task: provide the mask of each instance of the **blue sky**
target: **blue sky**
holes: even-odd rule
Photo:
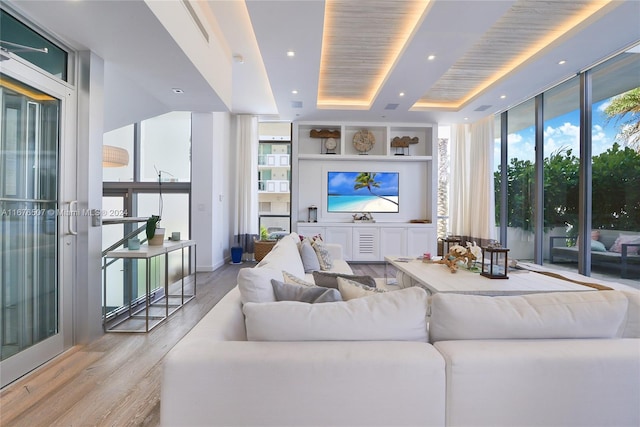
[[[328,172],[328,190],[329,194],[356,195],[370,195],[369,191],[365,188],[358,190],[354,190],[355,178],[360,172]],[[379,183],[381,187],[372,189],[376,195],[398,195],[398,173],[376,172],[375,181]]]
[[[571,148],[574,156],[579,156],[579,110],[574,111],[546,121],[544,130],[545,146],[544,156],[548,157],[551,153],[561,148]],[[612,146],[616,139],[619,127],[615,120],[611,120],[607,124],[604,109],[610,104],[610,98],[593,104],[592,121],[592,154],[595,156],[605,151]],[[508,136],[508,157],[533,161],[535,156],[534,145],[535,138],[533,126]],[[494,155],[494,171],[499,166],[500,153],[499,144],[496,143]]]

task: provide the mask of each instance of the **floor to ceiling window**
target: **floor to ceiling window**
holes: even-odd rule
[[[593,250],[601,250],[603,245],[608,252],[622,253],[622,244],[627,243],[640,244],[640,46],[619,55],[595,67],[591,72],[593,93],[591,107],[593,124],[591,133],[592,147],[592,217],[593,241],[599,241],[602,245],[594,244]],[[593,271],[611,272],[612,268],[600,262],[599,258],[592,256],[591,265]],[[627,273],[631,277],[640,277],[640,265],[635,264],[628,266],[633,270]],[[627,255],[640,254],[640,246],[628,246]]]
[[[103,249],[108,248],[145,223],[145,219],[152,215],[161,215],[160,226],[166,229],[165,236],[169,236],[174,232],[179,232],[182,240],[190,239],[191,155],[191,112],[172,112],[106,132],[103,138],[103,160],[110,150],[117,162],[103,162],[103,211],[106,220],[103,229]],[[115,318],[123,306],[145,294],[144,262],[139,266],[134,262],[125,262],[113,259],[107,270],[108,292],[103,303],[106,308],[107,319]],[[168,274],[170,283],[183,277],[181,254],[177,252],[169,256]],[[158,257],[153,259],[152,273],[159,279],[156,283],[162,283],[165,273],[164,258]],[[140,218],[139,222],[119,222],[118,217],[129,217]],[[141,240],[147,239],[143,230],[139,236]]]
[[[549,239],[558,236],[567,236],[568,240],[562,243],[575,247],[577,242],[578,226],[580,134],[580,121],[579,78],[576,77],[544,93],[543,97],[544,157],[543,169],[544,207],[544,260],[549,260]],[[577,263],[573,263],[570,267],[577,270]]]
[[[507,212],[508,246],[510,250],[509,256],[518,259],[533,259],[534,242],[533,237],[534,228],[533,217],[535,142],[535,133],[534,100],[532,99],[508,111],[508,140],[507,187],[506,202]],[[496,212],[500,212],[499,193],[496,198],[497,203]],[[495,186],[496,190],[500,188],[500,183],[496,181]]]
[[[508,192],[503,196],[499,190],[499,174],[496,170],[496,214],[503,202],[507,204],[506,223],[500,225],[515,258],[547,263],[560,268],[568,268],[586,274],[594,274],[634,281],[640,276],[640,263],[631,259],[628,272],[621,263],[623,243],[640,245],[640,46],[636,46],[505,112],[502,116],[508,122],[508,163],[501,166],[507,169]],[[537,207],[535,192],[537,183],[536,176],[542,176],[543,202]],[[640,246],[626,246],[627,254],[636,257]],[[542,102],[541,115],[535,120],[536,99]],[[545,153],[537,165],[535,155],[537,149]],[[536,211],[544,214],[537,219],[540,230],[536,230]],[[590,124],[590,130],[581,130],[581,123]],[[557,246],[570,249],[559,251],[551,248]],[[544,248],[535,254],[534,245]],[[537,129],[539,142],[535,137]]]
[[[259,126],[258,169],[258,180],[259,226],[261,231],[264,230],[269,238],[277,239],[291,231],[290,221],[291,199],[290,194],[291,170],[291,123],[285,122],[261,122]]]

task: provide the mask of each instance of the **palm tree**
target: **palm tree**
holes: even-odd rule
[[[616,117],[616,122],[620,122],[620,132],[617,138],[621,140],[622,144],[631,147],[640,153],[640,86],[613,98],[610,104],[606,107],[604,111],[609,120]]]
[[[354,191],[363,188],[367,188],[371,194],[380,198],[388,201],[398,206],[398,202],[376,194],[372,191],[372,187],[376,188],[380,188],[380,182],[375,181],[376,173],[360,173],[355,177]]]

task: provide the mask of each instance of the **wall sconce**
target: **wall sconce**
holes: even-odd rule
[[[103,145],[102,154],[102,163],[103,167],[123,167],[128,165],[129,161],[129,155],[126,149],[109,145]]]
[[[508,274],[508,258],[507,254],[510,249],[492,246],[482,247],[482,270],[480,274],[491,279],[508,279],[507,272]]]
[[[311,205],[308,209],[308,222],[317,222],[317,208],[315,205]]]

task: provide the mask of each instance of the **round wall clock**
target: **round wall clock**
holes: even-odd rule
[[[365,153],[371,150],[375,143],[375,138],[372,132],[365,130],[360,131],[356,132],[353,138],[353,144],[355,149],[361,153]]]

